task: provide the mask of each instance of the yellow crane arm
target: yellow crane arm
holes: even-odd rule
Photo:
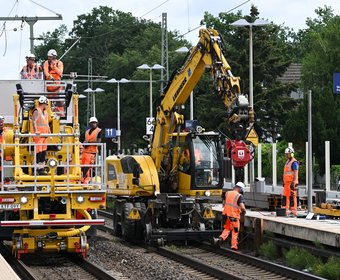
[[[225,105],[229,122],[231,123],[246,122],[245,129],[248,129],[254,121],[254,116],[253,112],[249,106],[247,98],[240,93],[239,78],[232,75],[231,68],[226,59],[223,53],[223,42],[219,33],[213,29],[201,29],[199,33],[199,41],[195,47],[193,47],[182,67],[175,72],[163,94],[160,106],[158,106],[154,133],[152,143],[151,155],[159,172],[161,168],[162,163],[169,154],[173,134],[179,126],[184,124],[184,117],[180,113],[181,106],[186,102],[195,86],[196,86],[204,72],[209,71],[213,79],[214,90],[218,93]]]

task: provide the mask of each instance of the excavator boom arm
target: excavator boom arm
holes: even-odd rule
[[[181,105],[185,104],[191,93],[205,72],[209,71],[213,80],[214,89],[221,98],[225,105],[227,111],[226,113],[229,123],[241,126],[243,131],[242,136],[247,134],[254,121],[254,114],[252,110],[249,106],[247,98],[240,93],[239,78],[232,75],[230,67],[223,53],[224,51],[223,42],[219,33],[213,29],[201,29],[199,35],[199,41],[196,46],[192,49],[182,67],[178,69],[169,82],[162,97],[161,103],[158,107],[154,133],[152,143],[151,155],[158,171],[161,169],[162,165],[167,166],[165,162],[171,148],[172,136],[175,131],[179,131],[179,127],[184,124],[184,116],[180,113]]]

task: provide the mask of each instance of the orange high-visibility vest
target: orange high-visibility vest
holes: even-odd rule
[[[96,143],[98,142],[97,137],[101,130],[101,129],[97,127],[97,128],[93,130],[91,134],[89,133],[91,129],[88,129],[85,134],[85,139],[87,142],[88,143]],[[98,151],[98,149],[96,145],[84,145],[83,153],[97,153]]]
[[[36,125],[37,131],[38,132],[41,134],[45,134],[49,133],[49,126],[48,119],[48,115],[46,111],[43,112],[38,106],[36,109],[38,112],[38,117],[36,121]],[[32,129],[31,132],[34,133],[34,130],[32,125]]]
[[[63,72],[64,69],[63,62],[58,60],[55,60],[51,62],[47,60],[44,63],[43,67],[44,75],[46,80],[51,80],[51,76],[52,76],[54,80],[61,80],[61,79]],[[52,92],[57,92],[62,88],[59,86],[47,86],[47,91]]]
[[[240,215],[241,211],[239,205],[237,205],[238,199],[240,198],[241,194],[234,190],[226,192],[225,197],[225,202],[223,212],[223,214],[229,217],[240,219]]]
[[[294,181],[296,184],[297,181],[298,183],[298,172],[296,170],[292,170],[292,164],[298,161],[294,158],[290,159],[292,160],[287,160],[287,161],[284,167],[283,178],[283,179],[286,184],[290,183]],[[294,180],[294,173],[296,173],[296,176],[295,181]]]
[[[41,79],[42,75],[41,76],[42,71],[41,66],[37,65],[39,64],[34,63],[32,68],[29,68],[28,65],[26,65],[22,68],[21,75],[21,79]]]

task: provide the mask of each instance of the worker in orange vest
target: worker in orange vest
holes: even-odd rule
[[[202,154],[200,150],[201,149],[195,148],[194,147],[195,162],[196,166],[201,164],[202,160]]]
[[[44,62],[43,67],[44,74],[45,80],[51,81],[55,81],[60,80],[63,74],[64,66],[63,67],[63,62],[57,59],[57,52],[53,49],[52,49],[48,51],[47,55],[48,59]],[[58,92],[60,91],[60,87],[58,86],[48,86],[46,91],[53,92]]]
[[[41,134],[50,134],[51,132],[50,130],[47,109],[49,101],[45,96],[40,96],[38,102],[38,106],[34,110],[32,116],[32,127],[31,132],[37,135],[33,139],[36,145],[35,150],[36,148],[36,162],[38,166],[37,169],[37,173],[40,175],[45,175],[47,174],[44,168],[46,158],[47,142],[48,137],[44,136],[38,136]]]
[[[91,177],[91,167],[88,165],[92,165],[95,164],[96,154],[97,156],[98,150],[97,145],[83,145],[82,158],[81,165],[87,165],[82,167],[83,180],[81,180],[85,183],[88,183],[90,181]],[[102,135],[102,131],[103,130],[98,127],[98,121],[96,117],[91,117],[89,121],[90,127],[86,132],[85,135],[85,139],[84,143],[87,144],[96,143],[100,143],[101,141]]]
[[[282,203],[284,208],[286,208],[286,215],[290,214],[289,213],[289,208],[291,212],[290,215],[293,216],[297,216],[297,196],[298,174],[298,169],[299,165],[297,160],[294,157],[294,149],[291,147],[287,147],[285,151],[286,158],[287,160],[284,167],[283,176],[284,189],[283,192],[283,201]]]
[[[57,85],[61,82],[55,82],[61,80],[63,73],[64,67],[63,62],[57,59],[57,54],[56,50],[52,49],[48,51],[47,55],[48,59],[44,62],[43,66],[44,76],[46,81],[54,81],[51,85],[51,83],[47,84],[46,88],[48,92],[57,92],[55,93],[62,92],[63,88],[61,85]],[[63,101],[52,101],[51,107],[52,107],[53,112],[54,112],[60,117],[64,117],[65,115],[65,102]]]
[[[238,237],[240,226],[240,217],[241,213],[246,213],[243,195],[245,185],[241,182],[237,182],[232,191],[226,192],[224,206],[222,214],[226,216],[226,220],[223,231],[219,237],[220,238],[214,238],[214,244],[219,244],[226,240],[232,230],[231,249],[237,251],[238,249]]]
[[[21,79],[41,79],[42,77],[42,67],[35,62],[36,60],[36,58],[34,54],[30,54],[26,56],[26,63],[28,63],[24,66],[23,67],[20,73]]]
[[[2,116],[0,116],[0,145],[3,143],[4,133],[4,117]],[[2,146],[0,146],[0,173],[0,184],[2,181],[2,163],[1,165],[2,159]]]

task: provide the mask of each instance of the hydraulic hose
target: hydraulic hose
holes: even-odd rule
[[[89,225],[85,226],[84,226],[78,229],[74,229],[69,231],[61,232],[57,232],[58,237],[69,237],[77,235],[81,233],[81,232],[85,232],[92,226],[87,226]],[[89,220],[93,219],[92,218],[90,214],[85,210],[79,210],[79,211],[83,216],[85,218]]]

